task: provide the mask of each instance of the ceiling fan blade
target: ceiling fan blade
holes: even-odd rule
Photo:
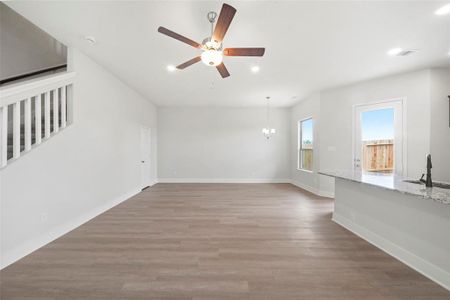
[[[226,48],[223,50],[223,54],[226,56],[263,56],[265,52],[265,48]]]
[[[223,5],[216,24],[213,35],[213,39],[221,43],[227,31],[236,12],[235,8],[229,5],[224,3]]]
[[[217,69],[222,77],[223,78],[229,77],[230,75],[230,74],[224,64],[224,63],[219,64],[221,65],[216,66]]]
[[[176,67],[178,69],[184,69],[189,66],[198,62],[201,60],[201,57],[199,56],[196,57],[186,62],[181,64]]]
[[[198,43],[192,40],[174,32],[164,27],[160,26],[159,28],[158,26],[158,32],[159,32],[173,38],[178,40],[182,42],[190,45],[196,48],[201,48],[201,45]]]

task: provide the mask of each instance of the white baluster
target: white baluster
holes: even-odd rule
[[[53,128],[54,128],[53,132],[55,132],[55,133],[59,131],[59,93],[59,89],[55,89],[54,91],[53,89]]]
[[[35,135],[36,139],[35,140],[35,144],[39,144],[41,143],[42,133],[42,123],[41,104],[41,94],[40,94],[35,97]]]
[[[7,142],[8,130],[8,106],[5,106],[0,108],[0,168],[6,166],[7,162],[7,150],[8,146]]]
[[[20,145],[21,143],[20,138],[21,134],[20,129],[21,126],[20,121],[20,101],[13,104],[13,154],[13,158],[19,158],[20,156]]]
[[[31,116],[31,98],[27,98],[25,101],[24,112],[24,139],[25,151],[27,151],[31,150],[31,141],[32,143],[31,136],[31,121],[32,123]]]
[[[63,86],[61,89],[61,128],[65,128],[66,126],[67,121],[66,112],[66,86]]]
[[[2,106],[0,106],[0,168],[7,166],[9,158],[17,159],[22,155],[21,150],[28,151],[33,150],[33,143],[38,144],[52,136],[52,132],[56,133],[61,129],[67,127],[72,121],[72,101],[71,97],[73,80],[75,73],[70,72],[65,74],[59,74],[16,86],[12,85],[1,89],[0,101]]]
[[[50,136],[50,132],[51,134],[50,128],[51,122],[50,124],[51,119],[50,110],[50,92],[46,92],[44,95],[44,111],[45,129],[45,134],[44,136],[47,140]]]

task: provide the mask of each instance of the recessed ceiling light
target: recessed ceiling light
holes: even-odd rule
[[[395,48],[391,49],[386,53],[391,56],[395,56],[402,52],[404,50],[401,48]]]
[[[176,70],[176,67],[172,65],[168,65],[167,68],[168,71],[172,72]]]
[[[95,37],[91,36],[85,36],[85,40],[87,41],[92,45],[96,44],[96,40]]]
[[[450,3],[448,4],[447,4],[443,6],[435,11],[435,15],[445,15],[450,13]]]
[[[251,66],[251,71],[254,73],[256,73],[260,71],[260,67],[258,66],[253,66],[252,68]]]

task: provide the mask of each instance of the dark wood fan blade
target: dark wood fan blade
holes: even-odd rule
[[[223,54],[226,56],[263,56],[265,52],[265,48],[226,48],[223,50]]]
[[[178,40],[182,42],[190,45],[196,48],[201,48],[201,45],[198,43],[192,40],[174,32],[164,27],[160,27],[162,26],[158,27],[158,32],[159,32],[173,38]]]
[[[227,31],[236,12],[235,8],[229,5],[224,3],[223,5],[216,24],[213,35],[213,39],[221,43]]]
[[[200,58],[202,57],[198,56],[184,63],[177,66],[176,68],[179,69],[184,69],[189,66],[198,62],[202,59]]]
[[[216,66],[217,69],[222,77],[223,78],[229,77],[230,75],[230,74],[227,69],[223,63],[219,64],[221,65]]]

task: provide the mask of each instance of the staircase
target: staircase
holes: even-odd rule
[[[7,160],[13,158],[13,132],[9,132],[7,139]],[[22,153],[25,149],[25,124],[22,123],[20,126],[20,152]],[[34,117],[31,126],[31,144],[32,146],[36,144],[36,121]],[[53,109],[51,109],[50,114],[51,114],[50,121],[50,132],[53,133],[55,128],[54,123],[53,113]],[[40,132],[41,140],[45,133],[45,119],[42,115],[41,120],[41,134]],[[61,128],[62,123],[60,117],[61,119],[61,111],[59,111],[59,119],[57,127]]]
[[[71,105],[72,99],[71,95],[73,80],[75,73],[71,72],[65,72],[58,74],[34,79],[29,81],[3,87],[0,88],[0,168],[6,167],[10,163],[43,142],[49,139],[71,123]]]

